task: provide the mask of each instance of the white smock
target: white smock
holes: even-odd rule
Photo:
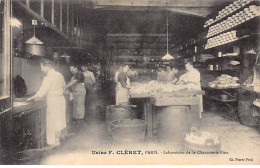
[[[201,90],[200,77],[200,73],[198,70],[194,69],[190,70],[192,71],[187,72],[180,77],[179,80],[179,81],[183,81],[184,82],[188,85],[188,89],[193,90]],[[200,119],[201,117],[201,112],[203,112],[203,102],[202,95],[198,95],[198,96],[200,100],[199,109],[200,115]]]
[[[58,134],[59,136],[61,132],[66,126],[66,102],[63,93],[63,89],[65,86],[65,82],[63,76],[58,72],[52,69],[51,69],[44,78],[42,82],[42,84],[39,90],[36,94],[38,97],[42,97],[46,96],[47,107],[46,112],[46,134],[47,144],[50,145],[58,145],[59,143],[59,139]]]
[[[129,103],[129,89],[127,88],[122,87],[121,83],[119,82],[117,82],[116,89],[116,105],[122,104],[126,104]],[[126,83],[129,87],[130,85],[130,80],[127,76],[127,80]]]

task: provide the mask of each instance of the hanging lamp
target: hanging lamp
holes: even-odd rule
[[[34,44],[41,45],[44,43],[38,39],[35,35],[35,25],[37,25],[37,20],[32,20],[32,25],[34,26],[34,30],[33,37],[26,41],[25,43],[30,44]]]
[[[171,60],[175,58],[169,54],[168,49],[168,15],[167,4],[167,0],[166,2],[166,9],[167,13],[166,17],[167,31],[167,51],[166,55],[161,58],[163,60]]]

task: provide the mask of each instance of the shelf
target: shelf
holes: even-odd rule
[[[212,63],[218,63],[219,61],[226,60],[235,60],[240,61],[241,59],[241,57],[239,56],[226,56],[224,57],[214,57],[216,58],[206,60],[205,63],[209,64]],[[240,63],[239,65],[235,65],[237,66],[241,65]]]
[[[229,72],[227,71],[232,72],[240,71],[240,69],[226,69],[224,70],[205,70],[208,72]]]
[[[210,50],[208,49],[218,48],[222,47],[226,45],[231,45],[237,42],[250,37],[255,36],[253,35],[246,35],[242,37],[230,42],[225,43],[220,45],[205,49],[203,50]]]
[[[250,24],[251,24],[257,21],[258,19],[259,21],[260,16],[255,16],[257,17],[251,18],[251,19],[239,24],[229,28],[223,31],[219,32],[216,34],[212,35],[208,37],[205,38],[208,39],[209,39],[221,34],[222,34],[235,29],[239,29],[246,28],[247,25]]]
[[[233,99],[223,100],[217,97],[207,96],[208,98],[214,100],[226,103],[229,102],[237,102],[238,100],[237,99]]]
[[[232,88],[216,88],[206,87],[202,87],[203,90],[233,90],[241,88],[240,87]]]
[[[219,19],[214,21],[214,22],[209,25],[208,25],[205,27],[203,28],[207,28],[211,26],[224,20],[230,16],[231,16],[236,13],[246,8],[247,7],[249,7],[251,5],[259,5],[259,2],[255,1],[253,1],[239,8],[223,17]]]

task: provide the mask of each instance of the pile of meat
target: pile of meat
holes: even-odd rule
[[[237,77],[233,77],[229,75],[223,74],[221,76],[217,77],[214,81],[210,82],[209,82],[208,86],[212,88],[217,88],[221,89],[226,88],[236,88],[240,86],[239,82],[238,84],[239,78]]]
[[[133,83],[130,90],[131,93],[140,93],[138,94],[146,93],[168,93],[176,91],[187,90],[187,86],[185,85],[174,85],[168,82],[159,82],[155,80],[154,80],[147,83]]]
[[[215,134],[214,134],[207,132],[200,132],[199,131],[195,132],[187,133],[185,138],[185,142],[191,143],[194,144],[205,145],[207,146],[220,145],[220,141],[217,135]]]

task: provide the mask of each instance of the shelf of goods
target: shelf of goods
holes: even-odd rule
[[[229,17],[225,20],[217,24],[210,27],[209,28],[207,36],[207,38],[209,38],[224,32],[238,27],[242,25],[246,22],[249,22],[256,19],[257,18],[259,18],[260,14],[260,7],[255,5],[252,5],[248,7],[250,8],[245,8],[244,10]]]
[[[205,25],[211,25],[209,28],[208,33],[206,37],[207,38],[207,42],[204,48],[208,49],[221,46],[225,44],[232,43],[236,41],[244,39],[253,36],[251,35],[245,35],[241,37],[240,36],[242,35],[238,35],[238,30],[234,29],[239,29],[246,25],[245,23],[249,24],[255,21],[258,21],[260,14],[260,7],[256,1],[246,0],[240,0],[233,3],[234,8],[229,6],[233,6],[231,5],[227,6],[224,10],[220,11],[219,14],[214,22],[209,23],[207,20]],[[239,9],[235,10],[236,5],[234,5],[235,4],[243,4]],[[221,13],[226,13],[226,15],[220,14]]]
[[[206,28],[216,23],[220,22],[226,18],[227,18],[252,5],[258,5],[259,3],[259,1],[257,0],[236,0],[231,4],[225,7],[225,8],[218,12],[218,14],[215,19],[210,19],[205,22],[204,27],[205,28]]]
[[[208,86],[211,88],[218,89],[236,88],[239,88],[240,86],[239,82],[238,84],[239,78],[237,77],[231,77],[230,75],[222,74],[221,76],[217,77],[214,81],[210,82],[209,82]]]

